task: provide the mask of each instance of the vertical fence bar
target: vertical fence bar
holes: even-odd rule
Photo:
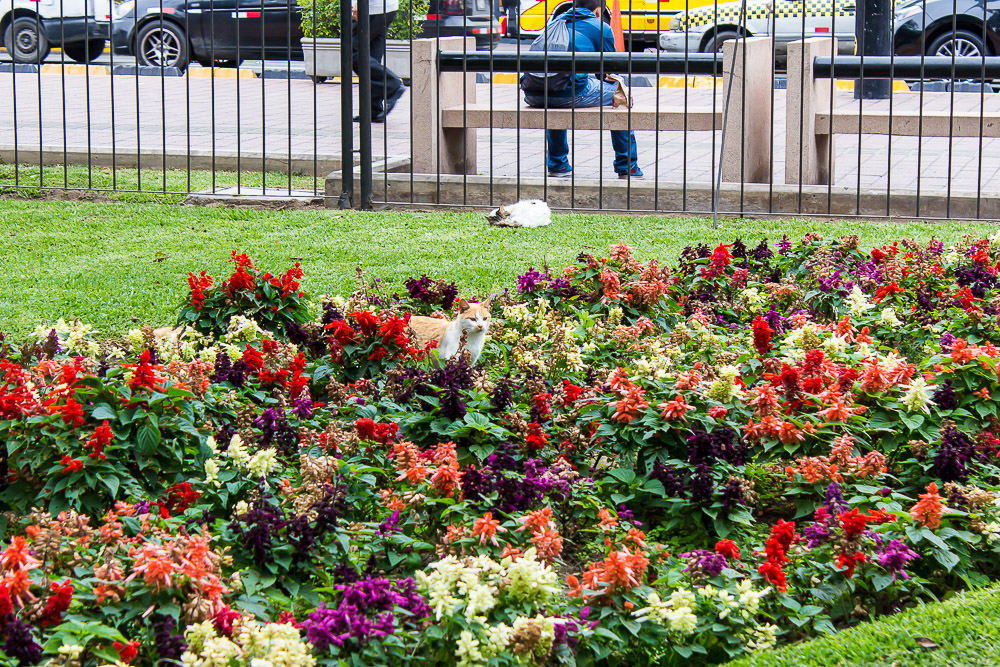
[[[358,0],[358,38],[359,114],[361,189],[361,200],[358,207],[362,210],[371,209],[372,189],[372,128],[370,46],[370,14],[367,0]]]
[[[350,4],[347,0],[343,0],[340,7],[341,27],[341,165],[342,187],[338,208],[344,209],[352,207],[352,202],[354,183],[353,154],[353,106],[352,59],[353,30]],[[313,49],[316,44],[315,29],[316,13],[314,8],[312,15],[313,25]],[[316,134],[315,117],[315,91],[314,94],[314,138]]]

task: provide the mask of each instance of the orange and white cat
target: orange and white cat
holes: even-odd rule
[[[482,303],[470,304],[463,299],[458,301],[460,313],[454,321],[423,316],[411,316],[409,324],[421,345],[436,339],[438,353],[441,359],[448,359],[459,352],[463,330],[467,334],[466,346],[471,355],[471,363],[475,364],[480,356],[484,347],[486,334],[490,323],[490,298]]]

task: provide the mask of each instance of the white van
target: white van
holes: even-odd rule
[[[109,38],[112,9],[112,0],[0,0],[0,31],[7,54],[17,63],[41,63],[49,53],[52,47],[61,47],[67,57],[81,63],[91,62],[102,53]]]

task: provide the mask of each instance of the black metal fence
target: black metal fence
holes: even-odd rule
[[[0,90],[10,91],[0,110],[0,192],[27,194],[67,189],[118,197],[137,192],[240,200],[295,197],[333,207],[430,206],[491,207],[537,197],[560,209],[746,215],[1000,219],[1000,58],[999,10],[952,0],[897,2],[889,56],[866,55],[865,43],[854,46],[854,12],[850,0],[712,3],[672,16],[657,3],[622,0],[627,51],[531,49],[532,39],[556,25],[526,0],[520,10],[539,29],[527,38],[499,40],[496,10],[485,0],[401,0],[372,0],[355,7],[332,0],[141,0],[101,6],[101,0],[58,0],[53,4],[17,0],[0,12]],[[520,83],[523,74],[563,74],[563,85],[525,94]],[[613,74],[622,84],[616,105],[602,83]],[[872,81],[884,81],[882,99],[868,99]],[[383,65],[407,85],[398,97],[393,74],[382,74]]]

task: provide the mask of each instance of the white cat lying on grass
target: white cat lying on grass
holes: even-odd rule
[[[534,228],[549,225],[551,221],[551,210],[547,204],[540,200],[523,200],[507,207],[501,206],[491,212],[487,217],[488,222],[494,226],[517,227]]]

